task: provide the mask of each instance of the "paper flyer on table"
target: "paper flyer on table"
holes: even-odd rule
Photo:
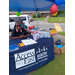
[[[29,45],[37,43],[37,42],[31,39],[24,39],[26,40],[21,40],[25,45]]]

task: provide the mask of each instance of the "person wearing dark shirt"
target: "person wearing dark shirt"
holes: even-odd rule
[[[15,39],[24,38],[28,36],[28,33],[25,29],[21,28],[20,22],[18,20],[15,24],[16,26],[12,32],[11,35],[11,39]]]

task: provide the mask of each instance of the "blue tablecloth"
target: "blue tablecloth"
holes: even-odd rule
[[[10,51],[9,54],[9,75],[23,75],[36,69],[46,64],[52,60],[54,60],[54,51],[53,38],[51,37],[49,38],[44,38],[38,39],[36,44],[34,44],[22,47],[19,47],[19,50]],[[15,39],[17,40],[13,39],[11,40],[9,40],[9,45],[18,44],[22,42],[20,41],[24,39]],[[32,38],[32,36],[29,36],[29,38]]]

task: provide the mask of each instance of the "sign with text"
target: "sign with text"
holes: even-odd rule
[[[53,38],[52,37],[50,38],[45,38],[39,39],[41,38],[38,39],[36,44],[28,45],[21,47],[19,47],[19,50],[15,50],[10,52],[9,55],[9,75],[25,75],[25,74],[37,69],[46,64],[52,60],[54,60],[54,49]],[[20,43],[22,39],[18,39],[18,41],[17,42],[14,40],[12,40],[12,44],[14,42],[16,42],[15,44]]]
[[[35,55],[35,51],[36,50],[32,49],[30,50],[16,54],[14,54],[15,60],[16,69],[17,69],[21,67],[25,66],[34,62],[36,62]]]
[[[34,49],[28,50],[20,53],[14,54],[15,59],[15,63],[16,69],[20,68],[21,67],[26,66],[37,61],[35,60],[37,59],[38,60],[48,57],[48,56],[47,52],[48,48],[47,49],[44,45],[42,49],[40,48],[39,47],[37,51],[34,50],[36,49]],[[36,58],[35,57],[35,52],[36,52],[37,56],[37,58]]]

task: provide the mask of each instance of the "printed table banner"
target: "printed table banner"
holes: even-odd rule
[[[54,50],[53,39],[51,36],[50,38],[46,38],[38,39],[36,44],[26,46],[22,47],[19,47],[19,50],[10,51],[9,54],[9,75],[25,75],[25,74],[30,72],[36,69],[37,69],[42,66],[46,64],[52,60],[54,60]],[[20,41],[24,39],[21,39],[14,40],[13,39],[9,41],[9,45],[11,45],[20,43],[22,42]]]

